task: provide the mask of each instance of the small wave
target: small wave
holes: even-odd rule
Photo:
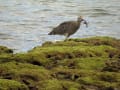
[[[93,17],[97,17],[106,16],[115,16],[115,14],[113,14],[105,12],[100,12],[102,13],[99,12],[97,13],[93,13],[89,16]]]
[[[92,12],[91,17],[95,17],[106,16],[115,16],[116,14],[111,13],[108,11],[104,9],[99,8],[96,8],[91,10]]]
[[[97,9],[92,9],[93,11],[102,12],[106,12],[108,11],[104,9],[100,9],[98,8],[99,9],[95,8]]]

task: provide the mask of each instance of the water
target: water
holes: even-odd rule
[[[48,41],[63,40],[65,36],[61,36],[55,35],[57,36],[51,36],[47,35],[52,29],[54,27],[64,21],[71,20],[76,20],[77,16],[81,16],[82,15],[89,23],[89,27],[87,28],[86,29],[84,25],[82,25],[79,31],[75,34],[70,37],[73,38],[79,38],[95,36],[110,36],[118,38],[120,38],[120,0],[0,0],[0,45],[3,45],[12,48],[17,52],[22,52],[29,50],[38,45],[41,45],[43,42]]]

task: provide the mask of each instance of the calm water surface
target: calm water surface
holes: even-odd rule
[[[0,0],[0,45],[9,46],[7,47],[13,48],[16,52],[29,50],[34,47],[38,45],[41,45],[43,42],[48,41],[63,40],[65,36],[61,36],[55,35],[57,36],[51,36],[47,35],[52,29],[54,27],[60,23],[64,21],[71,20],[76,20],[77,16],[78,16],[82,15],[89,23],[89,27],[87,28],[86,29],[84,25],[82,25],[79,31],[75,34],[70,37],[73,38],[79,38],[95,36],[110,36],[115,37],[120,39],[120,0]]]

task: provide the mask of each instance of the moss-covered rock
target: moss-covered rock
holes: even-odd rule
[[[0,80],[2,80],[6,83],[9,82],[9,86],[13,87],[12,90],[119,90],[120,88],[120,70],[119,64],[120,60],[120,40],[118,39],[107,37],[91,37],[93,38],[77,39],[69,39],[65,41],[49,42],[51,41],[45,42],[42,46],[38,46],[31,50],[26,53],[21,53],[13,54],[11,50],[5,47],[3,48],[5,49],[0,49]],[[18,86],[22,85],[26,88],[17,88],[17,86],[11,86],[15,81]],[[3,88],[7,88],[9,90],[9,87],[6,86],[6,84],[2,84],[3,85],[1,90],[7,90]],[[0,84],[1,85],[1,81]]]

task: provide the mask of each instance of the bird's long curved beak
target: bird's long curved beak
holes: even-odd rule
[[[84,23],[84,25],[85,23],[87,28],[88,26],[88,22],[87,21],[83,19]]]

